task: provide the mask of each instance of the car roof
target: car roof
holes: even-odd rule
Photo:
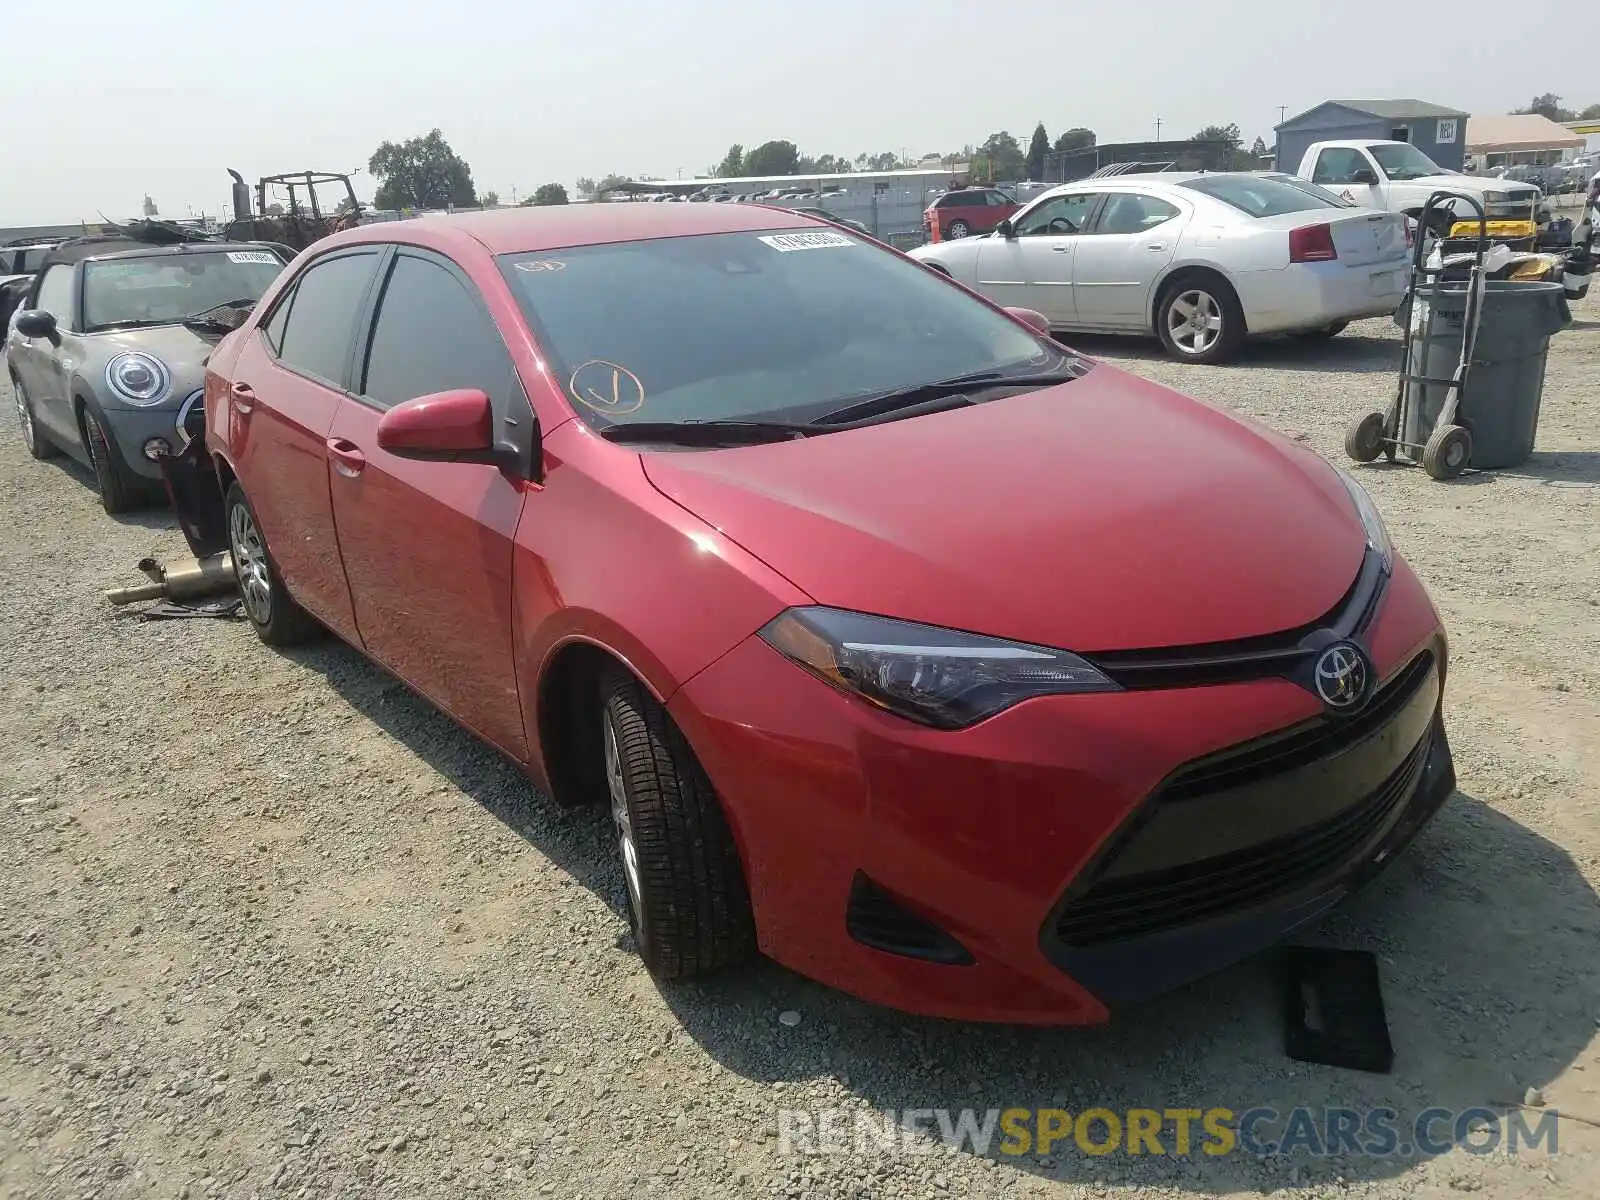
[[[164,257],[179,254],[248,250],[271,250],[266,242],[207,242],[198,242],[140,246],[136,248],[111,250],[103,254],[91,254],[81,261],[120,261],[154,257]]]
[[[815,227],[817,219],[783,208],[738,203],[681,205],[586,203],[506,209],[424,217],[412,221],[367,225],[327,239],[327,245],[413,240],[407,234],[438,235],[444,243],[464,234],[495,255],[523,253],[559,248],[680,236]]]

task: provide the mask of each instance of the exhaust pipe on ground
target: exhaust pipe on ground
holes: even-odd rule
[[[152,558],[142,559],[137,568],[151,579],[150,583],[108,590],[104,596],[113,606],[157,600],[183,601],[233,591],[237,586],[230,552],[224,551],[174,568],[167,568]]]

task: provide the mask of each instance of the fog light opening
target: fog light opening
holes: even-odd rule
[[[156,461],[165,456],[171,455],[171,444],[163,437],[153,437],[143,442],[142,453],[147,460]]]

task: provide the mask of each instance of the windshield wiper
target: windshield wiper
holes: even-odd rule
[[[863,399],[819,416],[815,423],[829,426],[846,424],[922,406],[945,398],[962,401],[973,393],[1001,388],[1037,388],[1070,382],[1082,377],[1083,369],[1076,369],[1020,376],[988,371],[896,389]]]
[[[125,319],[113,321],[104,322],[91,326],[86,332],[97,332],[165,326],[181,323],[177,320],[169,319]]]
[[[669,442],[681,444],[714,446],[735,443],[755,444],[811,435],[820,431],[812,424],[792,422],[737,420],[695,420],[682,422],[653,421],[616,423],[599,430],[600,436],[615,442]]]

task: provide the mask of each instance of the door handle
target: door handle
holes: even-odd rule
[[[353,443],[341,438],[330,438],[325,442],[337,472],[348,478],[356,478],[362,471],[366,463],[364,455]]]
[[[1054,252],[1061,253],[1069,253],[1072,248],[1070,245],[1058,245],[1050,247]]]
[[[246,383],[240,382],[235,382],[230,385],[229,391],[234,410],[241,415],[247,415],[253,411],[256,397],[252,387]]]
[[[1151,252],[1159,252],[1164,251],[1165,248],[1164,243],[1151,243],[1146,245],[1146,249]]]

